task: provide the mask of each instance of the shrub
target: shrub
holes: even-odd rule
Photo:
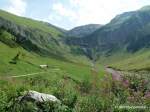
[[[104,109],[103,106],[101,98],[97,96],[87,96],[82,98],[81,98],[77,104],[75,108],[75,111],[80,112],[100,112]]]
[[[83,80],[80,84],[79,87],[80,85],[80,91],[83,93],[89,93],[92,88],[92,84],[87,80]]]
[[[19,59],[19,57],[21,53],[19,51],[16,56],[9,62],[12,64],[17,64],[17,62]]]
[[[54,93],[55,96],[63,102],[61,103],[69,107],[70,109],[74,108],[77,101],[77,93],[75,91],[67,89],[63,90],[59,89],[60,90],[56,90]]]
[[[38,111],[47,112],[71,112],[71,109],[70,109],[66,106],[62,104],[58,103],[50,102],[46,102],[44,103],[39,106],[38,107]]]

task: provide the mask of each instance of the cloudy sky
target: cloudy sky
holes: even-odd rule
[[[105,24],[107,23],[114,17],[118,14],[128,11],[136,10],[146,5],[150,5],[150,0],[0,0],[0,9],[2,9],[8,11],[17,15],[22,16],[28,17],[39,20],[46,21],[58,26],[66,29],[70,29],[76,26],[78,26],[93,23],[101,24]]]

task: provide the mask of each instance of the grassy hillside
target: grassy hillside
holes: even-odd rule
[[[62,41],[64,36],[64,32],[62,29],[47,23],[26,18],[17,16],[7,12],[0,10],[0,30],[2,30],[1,32],[5,31],[14,37],[13,41],[14,41],[21,46],[27,50],[30,51],[37,53],[41,55],[54,57],[59,58],[64,58],[65,56],[63,55],[69,54],[69,47]]]
[[[65,34],[66,31],[62,29],[48,23],[43,22],[30,19],[22,17],[17,16],[7,12],[0,10],[0,26],[1,36],[3,36],[3,38],[1,38],[1,41],[6,44],[8,45],[8,44],[12,47],[15,45],[12,43],[15,43],[21,46],[28,51],[37,53],[43,56],[46,56],[62,60],[68,60],[74,61],[80,57],[82,59],[80,60],[85,60],[86,63],[87,61],[86,56],[83,56],[83,54],[77,54],[73,52],[75,52],[70,46],[66,45],[64,41],[66,37]],[[4,40],[4,38],[11,37],[9,36],[10,34],[12,38],[13,36],[13,40],[9,39],[9,41],[8,43],[8,39],[5,39],[5,41]],[[7,42],[4,42],[6,41],[7,40]]]
[[[98,61],[97,59],[97,63],[100,65],[108,66],[119,70],[128,71],[145,71],[149,72],[150,70],[150,62],[149,60],[150,56],[150,52],[148,48],[144,48],[146,49],[141,49],[140,51],[133,53],[122,51],[117,52],[114,54],[110,56],[104,56],[102,55],[99,59]]]
[[[150,53],[148,49],[143,49],[145,50],[142,50],[133,54],[127,54],[129,55],[125,58],[121,58],[123,59],[117,61],[112,64],[110,64],[111,66],[117,69],[126,70],[126,71],[130,70],[137,71],[142,71],[142,70],[146,71],[150,71],[150,60],[149,62],[150,57]]]
[[[86,78],[90,77],[90,66],[82,64],[83,63],[75,63],[67,62],[51,58],[46,57],[42,57],[34,53],[30,52],[30,53],[25,50],[21,47],[12,48],[1,42],[0,43],[0,58],[4,60],[0,60],[1,65],[0,66],[0,71],[1,76],[17,75],[21,75],[29,73],[40,72],[43,70],[41,69],[40,69],[39,65],[44,64],[48,64],[50,67],[50,69],[53,68],[59,69],[67,72],[74,77],[79,78]],[[20,55],[17,64],[13,64],[9,63],[18,53],[19,51],[20,53]],[[83,67],[82,68],[82,69],[79,68]]]
[[[0,17],[12,22],[17,24],[18,25],[22,25],[20,26],[36,29],[38,29],[48,33],[51,33],[53,37],[61,37],[59,36],[64,34],[61,32],[62,31],[57,29],[53,26],[50,26],[49,24],[49,26],[45,24],[43,23],[45,22],[36,21],[28,18],[22,17],[17,16],[9,13],[2,10],[0,10]]]
[[[14,112],[17,110],[21,112],[26,111],[36,112],[37,107],[35,103],[30,102],[18,103],[16,99],[20,96],[25,94],[25,91],[33,90],[44,93],[52,94],[61,100],[62,104],[61,105],[47,102],[42,104],[42,109],[46,109],[63,112],[67,111],[68,112],[81,112],[81,111],[85,112],[108,111],[106,110],[115,111],[119,111],[115,106],[127,104],[125,105],[134,105],[142,103],[142,104],[146,105],[150,104],[144,100],[137,101],[137,100],[133,102],[128,99],[132,94],[118,82],[111,80],[110,74],[106,74],[103,67],[98,64],[97,65],[95,70],[89,66],[79,62],[73,63],[62,60],[58,60],[54,58],[43,57],[38,55],[33,52],[29,52],[24,49],[20,46],[13,48],[1,42],[0,43],[0,60],[0,76],[0,112]],[[20,51],[20,55],[18,59],[16,64],[9,63],[18,53]],[[19,76],[38,72],[44,72],[35,75],[19,77],[10,77],[13,76]],[[41,64],[45,64],[49,65],[49,69],[42,69],[38,66]],[[138,112],[136,109],[132,112]],[[98,69],[98,72],[94,71]],[[147,112],[146,110],[142,112]],[[131,111],[126,111],[129,112]]]
[[[70,110],[77,107],[80,107],[85,110],[87,109],[86,107],[82,106],[82,103],[86,102],[85,99],[89,99],[89,101],[92,94],[93,96],[93,92],[98,90],[95,87],[96,82],[99,82],[104,75],[104,69],[102,68],[97,72],[92,72],[92,69],[90,65],[87,65],[83,63],[82,58],[77,60],[77,58],[75,63],[54,58],[50,57],[44,57],[37,54],[33,52],[29,52],[20,46],[18,44],[17,47],[12,47],[2,41],[0,41],[0,92],[0,111],[2,112],[6,112],[6,110],[9,112],[16,112],[17,109],[21,111],[23,107],[25,112],[26,111],[35,111],[36,106],[34,103],[28,102],[27,101],[25,105],[21,103],[17,103],[16,98],[21,95],[23,95],[25,91],[32,90],[33,90],[44,93],[52,94],[54,95],[62,101],[62,103],[59,107],[59,109],[56,105],[55,110],[60,109],[66,110],[71,109]],[[47,64],[49,67],[46,69],[42,69],[38,66],[42,64]],[[16,63],[10,63],[16,56],[19,52],[18,60],[17,58]],[[50,106],[44,107],[43,108],[47,109],[52,108],[54,104]],[[22,75],[27,75],[34,73],[40,73],[34,75],[24,76],[22,77]],[[95,103],[98,104],[95,108],[99,108],[99,103]],[[92,107],[92,104],[90,108],[89,106],[89,110],[90,112],[93,106]],[[15,77],[17,76],[21,76],[21,77]],[[90,102],[96,102],[94,101],[90,100],[92,101]],[[95,101],[99,102],[99,100]],[[42,105],[46,106],[46,104]],[[94,95],[93,98],[95,98]]]

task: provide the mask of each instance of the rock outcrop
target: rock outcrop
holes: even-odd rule
[[[58,100],[55,96],[48,94],[42,93],[35,91],[29,90],[31,91],[26,92],[26,94],[20,97],[19,98],[20,101],[29,101],[42,103],[43,102],[60,102],[60,100]]]

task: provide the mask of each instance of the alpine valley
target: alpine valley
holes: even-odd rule
[[[122,105],[143,106],[149,107],[150,103],[150,6],[146,6],[138,10],[121,14],[112,19],[109,23],[104,25],[98,24],[90,24],[76,27],[70,30],[63,29],[46,22],[34,20],[29,18],[17,16],[2,10],[0,10],[0,111],[3,112],[149,112],[148,108],[141,110],[137,108],[132,110],[124,108],[120,110],[118,107]],[[59,102],[45,101],[45,97],[43,97],[43,102],[38,101],[39,98],[32,97],[30,101],[30,95],[26,97],[25,95],[31,90],[53,95],[57,98]]]

